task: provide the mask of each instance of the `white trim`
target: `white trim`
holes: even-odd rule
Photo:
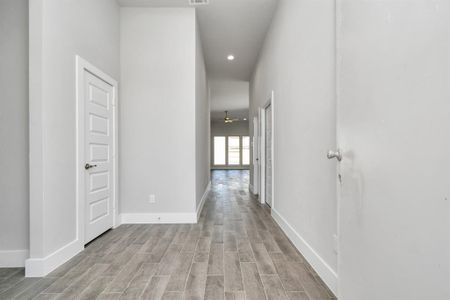
[[[198,220],[200,217],[201,212],[208,196],[211,189],[211,181],[209,181],[199,204],[197,207],[196,213],[197,217],[196,218],[198,223]]]
[[[253,184],[249,183],[249,190],[252,194],[256,194],[254,192],[254,188]]]
[[[326,262],[313,248],[284,218],[281,214],[274,209],[271,210],[272,216],[276,222],[282,229],[295,246],[301,253],[333,293],[337,296],[338,282],[338,275]]]
[[[195,212],[193,213],[125,213],[120,215],[121,224],[193,224],[197,223],[197,213]]]
[[[29,250],[4,250],[0,251],[0,268],[9,268],[24,267],[25,265],[25,261],[28,259],[29,255]]]
[[[260,140],[259,135],[260,129],[259,116],[253,118],[253,122],[252,151],[252,158],[253,178],[253,182],[251,185],[251,190],[254,195],[259,195],[260,179]]]
[[[275,131],[275,120],[274,116],[275,111],[274,98],[274,91],[272,90],[268,101],[259,109],[260,129],[259,137],[260,137],[260,174],[260,182],[259,186],[260,190],[260,200],[261,204],[265,204],[266,190],[266,186],[265,182],[266,178],[265,169],[266,158],[265,143],[266,124],[265,111],[269,105],[271,107],[272,123],[272,133],[271,137],[272,141],[271,145],[272,149],[271,153],[272,159],[272,199],[271,208],[275,208],[275,187],[274,180],[275,170],[274,153],[275,145],[274,141]]]
[[[265,112],[265,108],[259,108],[258,115],[259,113],[260,127],[259,137],[260,147],[260,156],[259,163],[260,161],[259,178],[260,183],[259,186],[259,192],[260,200],[261,204],[265,204],[265,190],[266,192],[265,185]]]
[[[84,151],[85,132],[84,123],[84,75],[86,71],[98,77],[112,86],[113,90],[113,97],[112,101],[113,113],[113,152],[112,156],[113,162],[113,176],[114,180],[113,201],[113,228],[119,227],[118,202],[118,139],[118,85],[117,81],[96,67],[77,55],[75,60],[76,66],[76,132],[77,136],[76,145],[76,189],[77,225],[76,240],[79,240],[84,246],[85,240],[85,195],[84,191],[85,187],[85,171],[83,166],[85,162]]]
[[[25,277],[43,277],[47,275],[61,265],[69,260],[80,252],[83,251],[84,247],[82,243],[78,240],[75,240],[43,258],[31,258],[26,260],[25,265]]]

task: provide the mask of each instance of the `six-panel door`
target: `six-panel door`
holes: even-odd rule
[[[114,183],[112,154],[114,138],[113,126],[113,87],[104,81],[85,70],[85,158],[86,162],[85,173],[85,243],[87,243],[113,226],[113,185]]]

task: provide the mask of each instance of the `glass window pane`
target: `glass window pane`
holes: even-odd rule
[[[214,165],[225,165],[226,163],[226,158],[225,153],[226,149],[225,142],[225,137],[223,136],[215,136],[214,139]]]
[[[228,137],[228,165],[240,165],[240,137],[238,136],[232,136]]]
[[[249,136],[243,136],[242,139],[242,164],[245,165],[249,165],[250,163],[250,140]]]

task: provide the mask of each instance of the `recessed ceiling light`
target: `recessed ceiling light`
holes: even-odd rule
[[[247,118],[243,118],[244,121],[247,121]]]
[[[235,59],[234,55],[231,55],[231,54],[227,56],[227,58],[229,61],[233,61]]]

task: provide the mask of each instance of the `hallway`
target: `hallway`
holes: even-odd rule
[[[204,207],[198,224],[188,225],[123,225],[116,229],[108,232],[88,245],[83,252],[44,278],[23,278],[23,269],[0,269],[0,299],[120,299],[206,299],[332,299],[320,280],[307,265],[270,216],[268,208],[260,205],[248,194],[249,171],[212,171],[212,190]]]

